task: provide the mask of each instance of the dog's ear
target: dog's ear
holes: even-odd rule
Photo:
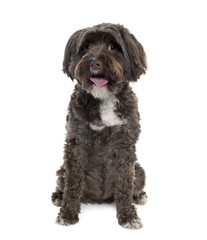
[[[63,63],[63,72],[67,74],[72,80],[74,79],[74,75],[75,63],[78,57],[78,53],[79,49],[78,48],[79,46],[84,33],[85,33],[85,29],[81,30],[80,30],[74,33],[73,34],[69,39],[65,48],[64,58]]]
[[[127,54],[128,54],[129,62],[131,67],[130,76],[130,81],[137,81],[137,79],[139,79],[142,74],[145,74],[147,67],[146,55],[142,46],[137,40],[134,36],[134,35],[129,32],[128,29],[127,29],[122,26],[120,26],[120,32],[124,41]]]

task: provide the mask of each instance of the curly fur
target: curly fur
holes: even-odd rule
[[[139,116],[136,96],[129,85],[130,81],[136,81],[146,70],[146,57],[143,47],[129,31],[121,25],[107,24],[101,24],[93,27],[84,29],[74,33],[69,40],[66,46],[63,64],[63,72],[67,74],[71,79],[78,79],[69,104],[68,111],[66,128],[67,132],[64,150],[64,161],[62,167],[57,172],[58,177],[56,191],[52,195],[52,202],[56,205],[61,207],[57,220],[57,222],[63,225],[75,224],[78,220],[81,202],[86,203],[98,203],[115,201],[117,210],[117,215],[119,224],[127,228],[138,228],[142,227],[141,221],[137,215],[135,206],[132,203],[145,204],[147,197],[143,189],[145,185],[145,172],[137,161],[135,145],[140,133]],[[96,87],[93,82],[88,79],[94,75],[103,77],[108,79],[108,83],[103,87]]]

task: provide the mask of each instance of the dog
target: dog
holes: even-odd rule
[[[143,191],[145,184],[145,172],[137,161],[135,145],[138,139],[140,132],[139,115],[137,103],[137,98],[130,86],[130,82],[135,82],[145,73],[147,68],[146,57],[143,47],[129,31],[121,25],[103,23],[92,27],[83,29],[76,32],[71,36],[67,43],[65,50],[63,64],[63,72],[67,74],[72,80],[76,79],[77,83],[71,97],[66,120],[66,128],[67,132],[64,149],[64,160],[63,164],[57,172],[58,177],[56,190],[52,195],[52,202],[57,206],[61,207],[56,222],[62,225],[70,225],[78,222],[81,203],[98,203],[111,202],[115,201],[117,212],[118,223],[125,228],[137,229],[142,227],[142,223],[137,214],[134,204],[144,204],[147,199],[147,194]]]

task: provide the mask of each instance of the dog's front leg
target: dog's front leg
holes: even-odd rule
[[[63,199],[62,206],[61,206],[59,214],[56,221],[60,224],[63,225],[69,225],[77,223],[79,221],[78,214],[80,211],[80,200],[81,198],[83,181],[84,171],[83,167],[81,163],[81,160],[84,155],[84,153],[77,151],[77,147],[71,146],[71,143],[68,142],[65,146],[64,163],[64,167],[66,171],[65,174],[65,184],[63,194]]]
[[[116,164],[115,185],[115,200],[116,204],[118,221],[120,225],[126,228],[137,229],[142,227],[142,223],[140,219],[137,215],[136,209],[133,203],[134,178],[134,165],[136,160],[136,156],[134,151],[133,148],[132,149],[126,150],[119,150],[118,159],[116,160],[118,160]]]

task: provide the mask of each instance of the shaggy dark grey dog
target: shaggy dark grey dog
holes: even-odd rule
[[[136,96],[129,85],[130,81],[135,82],[146,70],[146,57],[142,46],[130,32],[121,25],[107,24],[101,24],[93,27],[77,31],[70,38],[66,46],[63,65],[63,71],[72,79],[76,78],[77,82],[69,104],[66,127],[67,131],[65,148],[64,149],[64,162],[57,174],[58,178],[56,191],[52,195],[52,202],[56,205],[61,207],[57,219],[57,223],[64,225],[74,224],[78,222],[78,217],[81,202],[86,203],[98,203],[115,201],[117,210],[117,215],[119,224],[126,228],[133,228],[137,229],[143,226],[136,212],[136,209],[133,203],[140,204],[144,204],[148,198],[143,190],[145,183],[145,172],[138,162],[136,162],[135,145],[140,133],[139,116]]]

